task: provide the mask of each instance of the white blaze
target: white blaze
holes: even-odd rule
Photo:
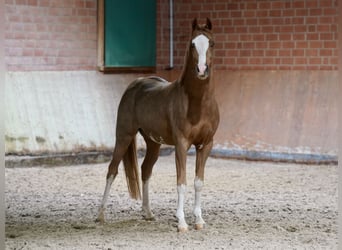
[[[206,53],[209,47],[209,40],[206,36],[201,34],[192,40],[193,45],[194,44],[197,51],[199,57],[198,62],[198,66],[199,72],[202,76],[203,75],[207,67],[206,64]]]

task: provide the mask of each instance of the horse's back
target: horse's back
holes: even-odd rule
[[[125,93],[130,92],[137,92],[151,89],[156,88],[160,88],[169,84],[169,82],[164,79],[160,77],[155,76],[152,76],[148,77],[140,77],[134,80],[127,88],[125,92]]]

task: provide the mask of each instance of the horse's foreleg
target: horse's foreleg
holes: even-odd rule
[[[205,223],[205,222],[202,217],[201,208],[201,192],[203,187],[204,175],[204,170],[206,161],[210,153],[213,144],[211,141],[209,144],[198,146],[196,148],[196,176],[194,181],[195,195],[195,201],[194,208],[193,212],[195,216],[195,229],[199,230],[203,228]]]
[[[142,172],[143,192],[143,197],[142,208],[145,214],[145,218],[148,220],[153,220],[154,216],[152,212],[150,207],[149,194],[149,180],[151,176],[153,167],[158,158],[159,154],[160,145],[156,143],[155,143],[147,138],[145,138],[145,139],[147,146],[146,155],[142,164],[141,168]]]
[[[182,145],[180,146],[176,146],[176,157],[177,179],[177,185],[178,201],[178,205],[177,209],[176,216],[178,219],[178,231],[180,232],[184,232],[188,231],[188,226],[185,220],[184,209],[184,205],[186,190],[186,149],[187,148]]]

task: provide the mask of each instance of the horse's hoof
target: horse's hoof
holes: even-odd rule
[[[97,218],[95,221],[95,223],[98,223],[102,225],[103,223],[104,225],[104,221]]]
[[[146,216],[143,218],[147,221],[155,221],[156,220],[154,216]]]
[[[180,233],[184,233],[188,232],[188,227],[178,227],[178,232]]]
[[[99,217],[95,219],[95,223],[97,223],[104,224],[105,220],[104,222],[104,218],[100,217]]]
[[[202,230],[204,228],[204,224],[195,224],[194,228],[195,226],[195,230]]]

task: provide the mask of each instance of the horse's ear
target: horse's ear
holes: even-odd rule
[[[192,24],[192,30],[194,30],[198,27],[197,18],[194,18]]]
[[[212,28],[212,24],[210,19],[208,17],[206,20],[206,24],[205,28],[209,29],[210,31]]]

